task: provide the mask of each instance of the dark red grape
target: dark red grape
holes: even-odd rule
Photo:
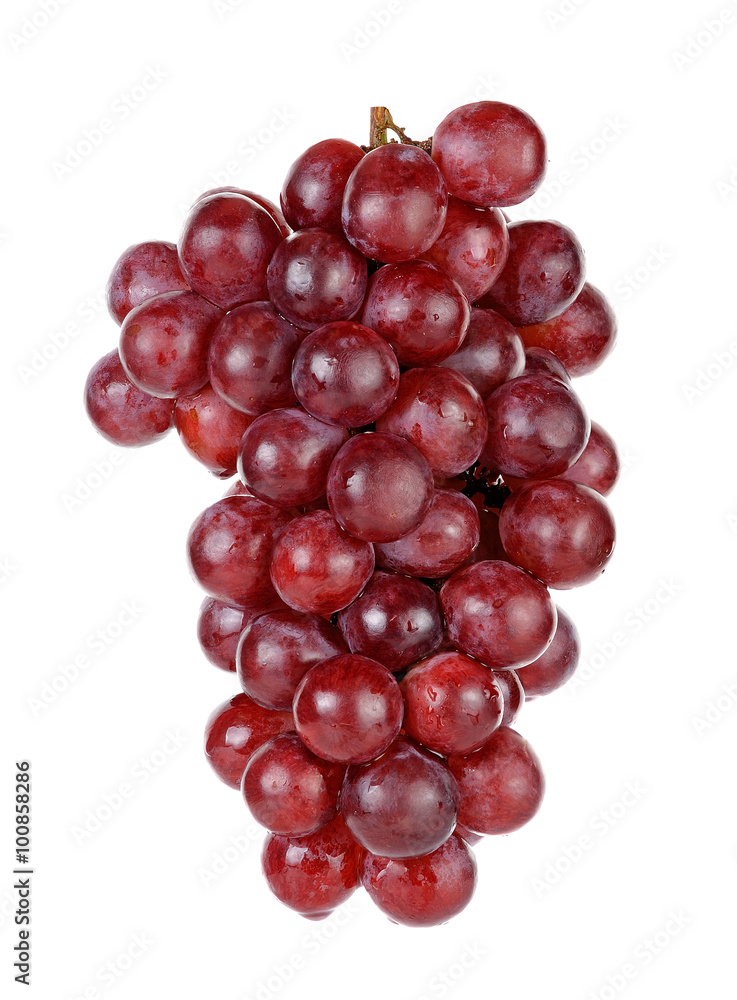
[[[338,798],[345,768],[320,759],[309,751],[295,733],[285,733],[269,740],[252,755],[244,772],[241,785],[244,800],[256,821],[274,833],[292,837],[303,836],[314,833],[336,817]]]
[[[267,299],[266,271],[274,251],[283,239],[277,223],[265,209],[249,198],[235,193],[225,193],[208,196],[194,205],[185,223],[179,246],[179,256],[182,270],[191,287],[201,295],[227,311],[237,305]]]
[[[250,613],[239,607],[227,604],[214,598],[207,597],[201,604],[198,622],[198,637],[202,650],[209,661],[220,669],[230,672],[236,672],[236,652],[240,636],[252,617]]]
[[[371,853],[387,858],[413,858],[431,853],[447,840],[454,828],[459,805],[459,793],[456,781],[443,761],[403,737],[399,737],[381,757],[366,764],[348,767],[340,795],[340,808],[347,825],[356,840]]]
[[[268,711],[256,704],[244,694],[239,694],[215,708],[207,721],[205,733],[205,753],[210,764],[220,779],[233,788],[239,788],[243,772],[252,754],[271,737],[295,729],[292,713]]]
[[[362,315],[361,322],[377,332],[390,343],[400,363],[406,366],[420,366],[438,364],[451,356],[464,341],[470,318],[470,306],[460,287],[447,272],[426,261],[414,262],[382,267],[370,279]]]
[[[591,488],[603,496],[608,495],[614,487],[619,476],[620,464],[617,447],[610,435],[596,422],[591,422],[591,431],[587,445],[577,461],[559,477]]]
[[[432,155],[446,180],[451,194],[475,205],[504,207],[517,204],[530,197],[542,180],[546,168],[547,153],[544,135],[533,118],[517,107],[497,101],[483,101],[465,105],[450,112],[436,129],[433,136]]]
[[[214,330],[223,315],[220,309],[194,292],[176,291],[162,294],[146,301],[128,313],[122,325],[120,341],[120,358],[127,375],[138,388],[152,395],[165,398],[194,394],[208,382],[207,359],[210,340]]]
[[[362,883],[374,903],[394,922],[413,927],[424,927],[445,923],[464,909],[472,898],[477,883],[477,867],[472,852],[458,836],[451,836],[443,845],[428,855],[419,858],[391,859],[377,856],[368,852],[363,856],[360,870]]]
[[[308,412],[319,419],[345,427],[357,428],[373,422],[384,413],[396,396],[399,385],[399,366],[395,355],[386,340],[370,329],[355,322],[342,321],[324,325],[306,337],[300,346],[294,359],[292,381],[296,396]]]
[[[600,495],[587,487],[563,480],[541,480],[524,485],[506,500],[500,516],[500,532],[502,543],[511,560],[531,573],[548,586],[558,589],[568,589],[591,582],[603,572],[613,552],[615,541],[615,527],[611,513]]]
[[[545,322],[520,328],[519,334],[526,345],[546,348],[555,354],[565,366],[571,376],[580,376],[595,370],[610,354],[616,342],[617,327],[615,314],[603,294],[593,286],[586,283],[573,303],[564,311]]]
[[[556,355],[544,348],[538,347],[526,347],[524,351],[524,375],[539,374],[549,375],[569,385],[572,381],[565,367]]]
[[[377,660],[395,673],[432,652],[438,647],[443,637],[443,623],[437,596],[431,588],[417,580],[377,571],[359,598],[338,615],[338,624],[352,652]]]
[[[359,595],[370,578],[374,568],[374,555],[372,545],[352,537],[343,531],[329,511],[317,510],[296,519],[282,532],[274,548],[271,569],[271,576],[276,590],[285,603],[296,610],[324,615],[330,615],[351,603]]]
[[[198,197],[194,205],[213,195],[230,193],[245,196],[267,211],[277,225],[283,237],[290,236],[291,230],[280,208],[269,199],[252,191],[233,186],[223,186],[208,190]]]
[[[449,757],[448,766],[458,782],[460,797],[459,821],[471,831],[482,834],[507,834],[520,828],[536,814],[541,804],[545,789],[545,779],[539,759],[526,740],[507,726],[496,731],[481,749],[470,755]]]
[[[173,424],[175,400],[155,397],[141,390],[130,381],[121,363],[118,351],[114,350],[99,360],[90,371],[85,386],[85,409],[97,431],[113,444],[130,447],[141,446],[154,442],[165,435]]]
[[[347,181],[342,208],[342,226],[349,240],[366,258],[387,263],[396,263],[413,259],[426,251],[436,242],[444,227],[448,200],[445,181],[433,161],[423,150],[411,145],[391,143],[372,150],[360,160]]]
[[[491,560],[509,561],[502,545],[499,532],[499,515],[495,510],[491,510],[481,507],[478,511],[480,523],[480,541],[471,558],[471,562],[479,562]]]
[[[208,383],[195,396],[180,396],[176,403],[175,423],[181,440],[189,452],[215,475],[222,479],[235,475],[239,448],[242,437],[253,418],[229,406]]]
[[[190,289],[181,270],[176,245],[162,241],[149,241],[129,247],[117,261],[109,278],[106,291],[108,308],[112,317],[120,324],[132,309],[151,298],[165,292]]]
[[[486,442],[488,423],[483,400],[471,383],[461,374],[449,368],[439,367],[412,368],[402,374],[396,399],[376,423],[377,431],[402,437],[415,446],[428,462],[434,477],[441,479],[454,476],[473,465],[479,457]]]
[[[348,438],[348,432],[342,428],[322,422],[301,409],[291,408],[270,411],[255,419],[242,439],[238,461],[239,473],[253,495],[274,506],[285,508],[307,504],[324,495],[330,466],[335,456]]]
[[[342,234],[316,228],[294,233],[280,245],[274,254],[268,269],[268,292],[273,304],[286,319],[305,330],[313,330],[325,324],[354,317],[361,307],[366,290],[368,277],[366,261],[347,241]]]
[[[455,573],[443,586],[440,595],[449,637],[456,647],[495,669],[513,668],[533,661],[547,648],[555,632],[556,618],[555,606],[545,586],[518,567],[502,561],[486,561],[473,564]]]
[[[288,172],[281,193],[281,203],[285,217],[293,229],[319,227],[342,233],[341,214],[344,190],[349,177],[364,155],[363,149],[353,143],[342,139],[326,139],[311,146],[293,163]]]
[[[466,754],[480,748],[501,724],[504,710],[503,692],[491,671],[475,660],[459,652],[443,652],[430,657],[411,668],[402,680],[401,688],[405,701],[405,715],[403,727],[407,734],[429,749],[439,754]]]
[[[502,726],[510,726],[516,718],[525,702],[525,691],[519,677],[519,670],[524,668],[518,668],[518,670],[509,669],[496,671],[492,671],[494,678],[501,689],[504,702],[504,710],[501,723]],[[552,648],[552,642],[548,649]]]
[[[472,308],[470,315],[470,321],[467,333],[460,347],[441,364],[458,372],[468,379],[484,399],[506,381],[523,374],[525,362],[523,344],[516,330],[509,321],[491,309]]]
[[[349,651],[340,631],[321,617],[288,609],[263,615],[250,623],[241,636],[236,655],[238,675],[244,690],[256,703],[273,710],[291,710],[295,692],[299,683],[310,668],[323,661]]]
[[[558,606],[557,611],[557,626],[554,638],[547,650],[537,659],[519,670],[519,679],[526,695],[530,698],[547,694],[560,687],[574,674],[578,663],[580,651],[580,637],[575,625],[567,614]]]

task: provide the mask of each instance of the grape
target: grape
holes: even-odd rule
[[[232,186],[223,186],[216,188],[210,189],[199,196],[194,204],[198,204],[213,195],[222,194],[238,194],[248,198],[264,209],[271,217],[277,225],[283,238],[289,236],[291,231],[280,208],[267,198],[252,191]]]
[[[366,262],[341,234],[315,228],[294,233],[278,247],[269,266],[267,276],[269,297],[279,312],[288,320],[304,330],[314,330],[327,323],[353,318],[359,310],[363,301],[368,280]]]
[[[453,837],[459,837],[470,847],[483,840],[483,836],[470,831],[460,823],[457,823],[454,832]]]
[[[419,858],[399,859],[384,858],[368,853],[363,855],[360,871],[362,882],[372,900],[392,921],[409,926],[425,927],[444,923],[459,913],[468,905],[476,887],[477,867],[472,853],[459,837],[451,836],[443,845],[428,855]]]
[[[571,384],[571,379],[565,367],[556,355],[544,348],[538,347],[527,347],[524,351],[524,375],[538,374],[549,375],[569,385]]]
[[[519,713],[526,700],[525,690],[519,676],[520,670],[525,668],[520,668],[516,670],[508,669],[491,672],[502,692],[504,707],[501,726],[510,726]],[[552,646],[552,642],[547,651],[542,654],[544,658]]]
[[[240,441],[253,418],[232,408],[207,384],[195,396],[180,396],[176,403],[175,422],[180,438],[188,451],[215,475],[222,479],[235,475]]]
[[[586,447],[574,464],[559,477],[591,488],[603,496],[608,495],[616,485],[620,469],[620,462],[616,444],[609,434],[596,422],[592,422],[590,435]]]
[[[466,563],[478,544],[480,536],[479,513],[468,498],[457,492],[440,488],[434,492],[429,509],[417,528],[395,542],[375,545],[377,566],[412,576],[433,579],[447,576]]]
[[[243,436],[238,461],[239,473],[253,495],[270,504],[285,508],[308,503],[324,495],[330,466],[335,456],[348,438],[348,433],[342,428],[325,423],[298,409],[278,409],[264,414],[256,419]]]
[[[511,224],[508,229],[510,244],[509,255],[504,268],[489,292],[478,304],[497,310],[518,328],[542,323],[558,315],[568,308],[582,289],[585,277],[585,261],[582,247],[570,229],[554,221],[524,221]]]
[[[348,767],[340,795],[340,808],[348,828],[359,843],[370,852],[386,858],[413,858],[431,853],[447,840],[454,828],[459,805],[459,793],[457,783],[442,760],[400,736],[381,757],[368,763]]]
[[[505,503],[500,516],[500,534],[504,548],[513,562],[527,570],[548,586],[557,589],[569,589],[592,581],[603,572],[612,554],[615,541],[614,521],[603,499],[595,492],[587,487],[563,480],[542,480],[522,486]]]
[[[491,309],[472,308],[470,314],[470,320],[467,333],[460,347],[440,365],[450,368],[465,376],[484,399],[506,381],[522,374],[525,366],[525,356],[522,342],[516,330],[509,321]]]
[[[501,724],[504,710],[503,693],[497,681],[490,671],[475,660],[459,652],[443,652],[430,657],[410,669],[400,685],[405,701],[405,716],[403,727],[407,734],[429,749],[439,754],[466,754],[480,748]]]
[[[205,655],[212,664],[225,671],[236,672],[236,652],[240,636],[251,618],[251,613],[239,607],[227,604],[214,598],[207,597],[203,602],[200,608],[197,631],[200,644]],[[291,708],[291,701],[287,707]]]
[[[210,764],[220,779],[231,787],[239,789],[243,772],[252,754],[271,737],[294,729],[294,722],[291,712],[270,712],[257,705],[244,694],[239,694],[215,708],[207,721],[205,735],[205,753]]]
[[[496,731],[480,750],[468,756],[453,756],[448,759],[448,766],[457,781],[460,792],[459,821],[470,830],[482,834],[507,834],[520,828],[536,814],[541,804],[545,789],[545,780],[539,759],[527,742],[513,729],[502,727]]]
[[[448,184],[451,194],[475,205],[504,207],[521,203],[533,193],[543,179],[547,157],[546,143],[542,132],[536,122],[522,110],[509,104],[493,101],[483,101],[465,105],[450,112],[434,131],[432,154]]]
[[[345,427],[358,427],[371,423],[384,413],[396,396],[399,385],[399,365],[393,351],[384,339],[372,330],[357,323],[344,321],[327,324],[307,336],[298,349],[294,361],[292,379],[295,395],[308,412],[319,419]]]
[[[578,663],[580,651],[580,638],[575,625],[567,614],[557,607],[557,628],[551,644],[539,658],[519,670],[519,679],[525,692],[525,696],[531,698],[549,693],[565,684],[575,671]]]
[[[520,376],[499,387],[486,401],[488,417],[488,436],[481,461],[491,468],[516,477],[551,478],[565,471],[579,458],[588,440],[590,429],[590,421],[574,391],[561,381],[544,374]]]
[[[240,637],[236,654],[237,671],[243,689],[256,703],[270,709],[291,711],[295,692],[302,678],[310,668],[323,661],[349,651],[338,629],[320,617],[287,609],[263,615],[251,622]]]
[[[221,310],[194,292],[175,291],[162,294],[146,301],[128,313],[122,325],[120,340],[120,359],[128,377],[141,390],[155,396],[166,398],[194,394],[208,382],[207,355],[211,336],[222,315]]]
[[[327,483],[327,497],[331,512],[341,527],[355,537],[366,542],[390,542],[402,537],[417,527],[429,509],[433,492],[433,480],[430,468],[425,458],[413,445],[401,438],[389,434],[365,433],[352,437],[338,452],[330,468]]]
[[[268,573],[273,543],[276,536],[290,521],[290,515],[251,497],[232,496],[220,500],[206,509],[195,521],[189,533],[188,548],[191,571],[199,584],[209,594],[223,601],[251,610],[269,611],[279,607],[280,603],[270,582]]]
[[[294,405],[296,401],[291,382],[291,364],[303,333],[282,318],[269,302],[254,302],[235,308],[224,317],[215,329],[209,348],[208,364],[210,381],[217,392],[232,407],[252,415],[259,415],[269,410]]]
[[[457,572],[446,581],[440,593],[440,599],[446,619],[448,635],[457,648],[495,669],[514,668],[533,661],[548,647],[554,635],[556,623],[555,607],[545,586],[518,567],[502,561],[486,561],[473,564]]]
[[[470,561],[474,563],[491,560],[509,561],[502,545],[499,530],[499,514],[495,511],[482,508],[478,512],[480,523],[480,539],[478,547],[476,548]]]
[[[448,367],[413,368],[402,374],[396,399],[376,424],[378,431],[402,437],[412,443],[427,460],[435,478],[449,478],[463,471],[475,463],[482,451],[487,436],[488,422],[483,400],[472,385],[464,376]]]
[[[108,310],[117,323],[121,324],[132,309],[149,299],[165,292],[190,289],[181,271],[176,245],[163,241],[150,241],[129,247],[116,262],[107,284],[106,293]]]
[[[372,575],[374,564],[373,546],[344,533],[329,511],[318,510],[295,519],[281,534],[274,548],[271,567],[271,576],[275,589],[285,603],[296,610],[324,615],[330,615],[351,603],[361,592]]]
[[[401,364],[407,366],[420,366],[437,364],[449,358],[463,342],[469,324],[470,306],[460,287],[448,273],[428,262],[416,261],[410,263],[381,267],[370,279],[362,314],[361,322],[377,332],[389,342]]]
[[[179,246],[179,256],[182,270],[192,289],[226,311],[239,304],[267,299],[266,272],[270,259],[283,238],[277,224],[268,212],[249,198],[234,192],[208,196],[194,205],[185,223]]]
[[[364,156],[351,173],[345,188],[342,209],[342,225],[348,240],[367,258],[386,263],[397,263],[414,259],[431,247],[441,234],[445,223],[448,197],[445,181],[430,157],[416,146],[391,143],[374,149]]]
[[[302,678],[294,696],[293,709],[297,732],[307,747],[324,759],[335,762],[357,764],[369,761],[383,753],[399,733],[402,722],[404,706],[399,686],[387,668],[373,659],[355,654],[342,654],[315,665]]]
[[[114,350],[99,360],[90,371],[85,386],[85,405],[87,414],[97,430],[109,441],[120,446],[143,446],[157,440],[167,433],[173,423],[175,400],[157,398],[141,390],[130,381],[121,363],[118,351]]]
[[[343,139],[326,139],[308,148],[290,167],[281,192],[281,204],[286,218],[294,229],[318,227],[342,233],[341,214],[344,191],[348,178],[364,155],[360,147]]]
[[[291,837],[308,835],[317,831],[337,816],[337,802],[345,768],[322,760],[311,753],[295,733],[285,733],[269,740],[252,755],[244,772],[241,787],[244,799],[255,820],[274,833]]]
[[[430,587],[418,581],[388,573],[377,571],[373,575],[362,595],[338,615],[338,624],[352,652],[377,660],[393,672],[397,672],[437,649],[443,637],[443,624],[437,597]]]
[[[564,311],[545,322],[520,328],[519,334],[526,345],[546,348],[555,354],[565,366],[572,377],[587,374],[599,367],[615,346],[617,330],[614,312],[602,293],[592,285],[586,283],[573,303]]]

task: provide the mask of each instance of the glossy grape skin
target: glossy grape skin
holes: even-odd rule
[[[549,647],[539,658],[518,671],[519,678],[527,697],[531,698],[550,693],[565,684],[574,673],[578,664],[580,652],[580,636],[574,623],[562,609],[557,607],[557,626],[555,635]]]
[[[182,442],[190,453],[218,478],[227,479],[235,475],[239,447],[242,437],[253,418],[232,408],[207,384],[196,395],[179,397],[176,402],[175,413],[175,425]]]
[[[414,259],[431,247],[439,237],[445,224],[448,197],[445,181],[433,161],[425,152],[414,146],[392,143],[374,149],[364,156],[350,175],[345,188],[342,209],[342,226],[349,241],[367,258],[386,263],[397,263]]]
[[[276,408],[293,406],[296,402],[291,382],[291,367],[302,333],[279,315],[269,302],[253,302],[234,308],[219,323],[213,334],[208,353],[208,370],[211,383],[220,396],[234,408],[255,416]]]
[[[438,489],[433,494],[428,511],[418,527],[398,541],[375,545],[377,565],[395,572],[423,578],[436,579],[449,575],[466,563],[479,544],[480,536],[479,512],[469,498],[454,490]]]
[[[447,840],[454,828],[460,800],[457,784],[444,762],[404,737],[399,737],[381,757],[368,763],[348,768],[340,794],[340,809],[348,827],[358,842],[370,852],[388,858],[413,858],[431,853]]]
[[[459,821],[471,831],[485,835],[511,833],[526,824],[539,810],[545,792],[545,779],[539,759],[527,741],[514,730],[507,727],[500,727],[480,750],[470,755],[449,757],[448,767],[456,778],[460,792]]]
[[[462,106],[451,111],[434,131],[432,154],[446,180],[451,194],[475,205],[504,207],[517,204],[530,197],[543,179],[548,155],[544,136],[534,119],[517,107],[497,101],[482,101]]]
[[[483,835],[477,834],[470,831],[460,823],[457,823],[454,832],[453,837],[459,837],[470,847],[483,840]]]
[[[560,359],[572,377],[587,374],[599,367],[611,352],[616,343],[617,327],[616,316],[604,295],[595,287],[586,282],[573,303],[557,316],[535,325],[521,327],[518,331],[526,346],[536,346],[548,349]]]
[[[539,347],[526,347],[524,351],[524,375],[541,374],[552,376],[570,386],[571,380],[565,367],[558,357],[547,349]]]
[[[301,329],[312,330],[331,322],[350,319],[359,311],[366,291],[368,277],[366,261],[348,242],[342,234],[316,228],[294,233],[277,248],[269,266],[267,278],[269,297],[281,315]]]
[[[513,493],[505,502],[500,517],[500,532],[502,543],[511,560],[531,573],[546,585],[555,589],[568,589],[591,582],[603,572],[613,552],[615,541],[615,528],[612,516],[606,504],[599,494],[585,486],[563,480],[555,479],[531,482]]]
[[[592,421],[590,434],[586,447],[575,463],[559,477],[588,487],[605,497],[612,491],[619,477],[620,463],[617,446],[609,434],[597,423]]]
[[[263,745],[251,756],[242,778],[241,789],[245,802],[256,821],[273,833],[288,836],[303,836],[314,833],[336,817],[338,798],[345,768],[320,759],[310,752],[295,733],[285,733],[273,738]]]
[[[206,509],[197,519],[190,530],[188,541],[189,563],[194,577],[203,589],[212,596],[229,603],[254,611],[259,610],[264,612],[278,608],[281,604],[269,580],[269,566],[272,548],[276,536],[291,520],[291,514],[276,509],[252,497],[232,496],[220,500]]]
[[[213,331],[222,317],[221,309],[192,291],[176,291],[162,294],[146,301],[128,313],[122,325],[120,339],[120,358],[126,373],[132,382],[144,392],[163,398],[194,394],[208,382],[207,355]]]
[[[504,710],[503,692],[491,671],[475,660],[459,652],[442,652],[423,660],[408,671],[401,683],[401,688],[405,701],[405,715],[403,727],[407,734],[430,750],[443,755],[469,753],[480,748],[501,724]]]
[[[132,383],[125,372],[116,349],[99,360],[92,368],[86,380],[84,399],[87,415],[99,433],[113,444],[126,447],[142,446],[156,441],[168,432],[173,423],[175,400],[158,398],[144,392]]]
[[[352,537],[343,531],[329,511],[317,510],[296,519],[282,532],[274,548],[271,567],[271,576],[275,589],[285,603],[296,610],[323,615],[330,615],[346,607],[359,595],[370,578],[374,568],[374,555],[372,545]]]
[[[367,657],[350,653],[336,656],[314,666],[305,674],[297,688],[293,703],[296,730],[305,745],[322,759],[339,763],[360,764],[372,760],[384,752],[398,735],[402,722],[404,706],[399,686],[390,671],[379,662]]]
[[[399,365],[392,349],[381,336],[359,323],[343,321],[324,325],[306,337],[295,354],[291,381],[297,398],[309,413],[321,420],[347,427],[357,428],[372,423],[386,411],[396,396],[399,385]]]
[[[402,374],[396,399],[389,408],[376,422],[377,431],[401,437],[413,444],[426,459],[435,478],[449,478],[467,469],[477,461],[486,442],[488,427],[487,415],[483,400],[476,390],[464,376],[450,368],[436,367],[422,367],[408,370]]]
[[[508,669],[491,672],[502,692],[504,708],[501,725],[506,727],[511,725],[515,720],[526,700],[524,688],[519,676],[521,668],[516,670]],[[548,649],[552,647],[552,642]]]
[[[489,467],[512,476],[527,478],[552,478],[565,471],[579,458],[587,443],[590,431],[590,420],[575,392],[564,382],[546,375],[539,374],[521,376],[502,385],[487,398],[488,434],[481,461]]]
[[[205,737],[205,754],[214,771],[223,782],[233,788],[239,789],[243,772],[252,754],[268,740],[275,736],[295,729],[291,712],[270,712],[257,705],[244,694],[239,694],[220,705],[212,712],[206,724]]]
[[[261,301],[267,299],[266,273],[271,257],[283,238],[276,222],[264,208],[245,196],[234,193],[214,194],[195,203],[185,223],[179,245],[179,256],[182,270],[191,287],[200,294],[226,311],[246,302]]]
[[[360,322],[377,332],[390,343],[400,363],[405,366],[422,366],[439,364],[450,357],[462,343],[469,325],[470,309],[468,302],[460,287],[447,272],[426,261],[416,261],[379,268],[370,278]]]
[[[325,916],[348,899],[359,885],[358,868],[361,852],[339,815],[331,822],[314,833],[303,837],[286,837],[271,833],[266,839],[262,854],[262,869],[271,892],[284,904],[306,917],[318,919]]]
[[[335,456],[348,438],[348,432],[342,428],[322,422],[299,408],[271,410],[256,419],[242,438],[238,460],[239,474],[252,493],[265,502],[281,508],[304,505],[324,495],[330,466]]]
[[[362,883],[374,903],[394,922],[413,927],[426,927],[445,923],[464,909],[472,898],[477,883],[477,867],[473,854],[459,836],[453,835],[434,852],[419,858],[397,859],[382,858],[367,852],[363,856],[360,870]]]
[[[269,199],[253,191],[233,186],[223,186],[208,190],[199,196],[194,204],[198,203],[213,195],[224,194],[238,194],[246,197],[253,201],[267,212],[275,222],[281,234],[285,238],[290,235],[291,230],[280,208]]]
[[[326,139],[311,146],[297,158],[288,171],[281,193],[281,205],[286,219],[294,230],[316,227],[342,232],[341,213],[345,187],[349,177],[364,155],[363,149],[353,143],[342,139]]]
[[[524,348],[518,333],[509,321],[491,309],[472,308],[467,333],[461,345],[453,355],[439,363],[444,367],[451,368],[467,378],[484,399],[505,382],[522,374],[525,366]]]
[[[164,292],[190,289],[181,270],[176,245],[165,241],[149,241],[128,247],[120,257],[114,266],[106,287],[107,306],[110,314],[120,326],[131,310],[145,301]]]
[[[273,710],[291,710],[295,692],[302,678],[311,667],[349,650],[339,630],[317,615],[309,615],[289,609],[262,615],[250,623],[240,637],[236,654],[237,671],[243,689],[256,703]]]
[[[555,632],[556,620],[555,606],[546,589],[540,582],[518,567],[502,561],[492,560],[473,564],[455,573],[443,586],[440,595],[449,637],[457,648],[478,659],[493,669],[515,668],[535,660],[547,648]]]
[[[376,660],[395,673],[431,653],[439,646],[443,636],[443,624],[437,597],[431,588],[416,580],[394,574],[376,571],[360,597],[338,615],[338,624],[352,652]]]
[[[388,434],[364,433],[352,437],[337,454],[330,468],[327,483],[327,497],[331,513],[342,528],[354,537],[366,542],[387,542],[397,540],[417,527],[429,509],[433,493],[433,476],[426,459],[413,445],[401,438]]]
[[[214,598],[207,597],[200,607],[197,629],[198,639],[202,650],[210,663],[222,670],[229,672],[236,672],[236,651],[241,634],[252,618],[252,614],[239,607],[227,604]]]

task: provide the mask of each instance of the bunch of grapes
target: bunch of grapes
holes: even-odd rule
[[[614,546],[614,524],[605,500],[619,473],[616,447],[607,432],[590,420],[570,381],[600,365],[615,343],[615,319],[603,295],[585,281],[584,253],[574,233],[557,221],[510,221],[502,210],[529,197],[543,179],[547,146],[536,121],[512,105],[487,101],[456,108],[425,143],[411,142],[383,108],[373,109],[371,147],[331,138],[310,147],[291,167],[281,193],[281,208],[250,191],[227,187],[204,193],[189,213],[178,245],[154,241],[129,248],[116,264],[109,285],[110,310],[121,326],[119,349],[98,362],[87,381],[87,409],[98,430],[119,445],[141,445],[163,436],[174,423],[186,448],[218,478],[240,477],[192,526],[187,544],[192,574],[208,595],[201,609],[198,639],[212,664],[237,675],[242,691],[214,711],[206,726],[206,754],[218,777],[241,792],[253,816],[268,830],[262,867],[272,892],[287,905],[312,920],[326,916],[361,886],[392,921],[413,925],[439,924],[462,910],[475,890],[476,866],[470,846],[483,836],[511,833],[536,815],[545,779],[537,755],[512,725],[524,702],[562,686],[577,666],[577,629],[548,592],[587,584],[603,572]]]

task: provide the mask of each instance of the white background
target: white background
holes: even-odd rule
[[[735,246],[737,4],[600,0],[396,2],[376,37],[356,35],[386,4],[312,3],[192,0],[67,0],[45,24],[32,0],[5,0],[0,17],[2,124],[0,259],[4,486],[0,540],[4,691],[0,704],[0,980],[3,996],[25,995],[12,980],[12,790],[15,759],[31,758],[34,778],[34,995],[40,998],[351,998],[499,997],[505,1000],[733,996],[735,861],[735,556],[737,552]],[[182,450],[176,436],[141,452],[116,452],[88,426],[80,400],[86,371],[116,344],[116,328],[98,298],[114,260],[133,241],[178,238],[183,207],[208,186],[235,182],[277,199],[285,171],[307,144],[334,135],[365,143],[370,104],[386,104],[414,138],[425,138],[450,108],[488,96],[518,104],[538,119],[549,139],[548,194],[512,214],[557,218],[572,226],[587,249],[589,278],[609,295],[620,317],[620,343],[605,368],[577,383],[590,414],[618,438],[627,465],[612,501],[619,528],[618,549],[603,579],[584,590],[560,595],[584,636],[580,682],[527,706],[517,725],[545,762],[547,798],[536,820],[511,838],[489,838],[478,847],[479,889],[467,911],[447,926],[421,931],[393,926],[358,893],[338,923],[306,923],[272,899],[259,872],[259,841],[238,795],[214,779],[201,754],[201,732],[210,709],[236,691],[233,679],[206,664],[194,636],[200,594],[188,575],[183,546],[189,523],[223,488]],[[69,172],[53,169],[105,117],[115,128]],[[88,664],[64,689],[63,669],[82,653]],[[140,610],[121,634],[115,623],[126,601]],[[41,27],[22,45],[12,38],[33,15]],[[113,812],[105,806],[126,782],[133,793]],[[79,836],[94,813],[109,817],[93,835]],[[125,95],[147,96],[124,114]]]

